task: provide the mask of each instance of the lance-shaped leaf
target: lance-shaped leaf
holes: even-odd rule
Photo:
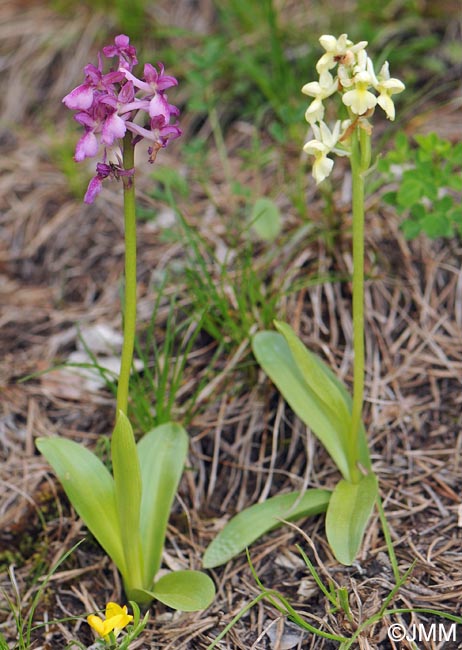
[[[287,325],[277,323],[285,335],[275,332],[265,331],[257,333],[253,338],[252,343],[253,350],[258,362],[278,388],[283,396],[300,419],[311,428],[330,454],[345,479],[351,479],[347,453],[347,438],[350,434],[351,420],[351,399],[346,389],[327,366],[315,355],[308,351],[304,345]],[[362,423],[359,438],[358,460],[366,467],[370,466],[369,453]]]
[[[284,337],[289,347],[293,357],[304,379],[318,399],[320,403],[324,404],[324,408],[338,417],[340,425],[346,435],[349,431],[349,426],[351,419],[351,410],[348,406],[345,397],[345,393],[340,390],[337,384],[327,372],[320,359],[308,350],[289,325],[283,322],[275,321],[274,324],[277,329]]]
[[[136,443],[131,425],[125,414],[119,410],[117,421],[112,435],[111,450],[116,501],[123,550],[125,560],[126,572],[122,573],[126,590],[130,591],[134,587],[143,587],[143,563],[140,532],[141,480],[141,476]]]
[[[242,551],[265,533],[281,525],[281,519],[292,520],[325,512],[329,502],[330,492],[326,490],[316,489],[308,489],[302,496],[297,492],[275,496],[247,508],[231,519],[206,549],[203,559],[203,567],[212,568],[225,563]]]
[[[344,477],[350,478],[350,474],[344,439],[345,434],[344,429],[345,425],[333,410],[326,407],[325,402],[319,398],[311,385],[316,379],[312,377],[308,383],[293,356],[289,346],[283,335],[276,332],[264,331],[258,333],[253,337],[252,345],[255,356],[260,365],[276,386],[293,410],[304,423],[308,425],[326,448]]]
[[[378,494],[378,483],[376,475],[371,473],[363,477],[356,484],[343,480],[339,481],[331,496],[326,516],[326,532],[328,541],[337,560],[346,565],[351,565],[358,553],[368,521]]]
[[[167,526],[171,508],[184,467],[189,441],[187,433],[180,425],[173,423],[166,423],[157,427],[147,434],[139,441],[137,448],[140,465],[142,481],[141,524],[141,539],[144,561],[144,575],[143,584],[145,588],[149,589],[160,566],[161,558]]]
[[[196,611],[206,609],[214,599],[215,593],[214,583],[209,576],[202,572],[190,570],[181,570],[169,573],[159,579],[155,584],[152,590],[143,590],[138,594],[139,600],[156,599],[168,606],[174,609],[184,611]]]
[[[290,348],[294,359],[302,374],[305,381],[310,384],[320,399],[324,401],[327,407],[333,409],[343,424],[342,432],[344,437],[345,454],[348,447],[346,438],[351,435],[351,426],[352,398],[344,384],[320,358],[308,350],[289,325],[279,321],[275,321],[276,328],[282,333]],[[357,460],[365,468],[371,468],[370,458],[364,426],[360,423],[358,455]]]
[[[80,444],[64,438],[53,437],[51,438],[39,438],[36,442],[37,447],[53,468],[75,510],[102,547],[112,559],[123,575],[126,570],[120,535],[113,478],[102,462],[91,452]]]

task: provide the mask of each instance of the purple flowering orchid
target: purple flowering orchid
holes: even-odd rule
[[[107,147],[111,147],[126,136],[127,130],[133,134],[133,145],[145,138],[150,144],[148,151],[150,163],[154,161],[158,150],[166,147],[169,141],[179,137],[182,133],[177,121],[173,121],[179,114],[179,109],[168,102],[165,90],[178,84],[176,77],[165,75],[163,64],[157,63],[159,70],[151,64],[145,64],[142,78],[138,79],[132,71],[137,62],[136,49],[129,42],[129,37],[123,34],[115,37],[113,45],[103,47],[102,54],[98,52],[98,66],[89,63],[84,69],[85,81],[64,97],[62,101],[69,109],[78,111],[73,118],[85,129],[76,146],[74,161],[79,162],[97,155],[99,150],[103,147],[103,162],[97,163],[96,174],[91,180],[84,198],[85,203],[92,203],[101,190],[103,180],[108,177],[117,178],[134,174],[134,170],[124,170],[119,158],[119,163],[107,163]],[[102,56],[109,58],[118,57],[118,67],[104,74]],[[136,116],[145,113],[144,125],[134,121]]]

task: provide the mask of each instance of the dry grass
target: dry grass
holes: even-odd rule
[[[47,373],[20,384],[23,377],[48,369],[77,346],[77,324],[103,323],[120,330],[119,281],[123,264],[123,230],[118,188],[109,186],[95,206],[87,207],[70,195],[67,180],[48,154],[55,136],[38,127],[37,106],[44,106],[60,131],[69,118],[52,108],[77,80],[105,18],[79,10],[72,22],[37,3],[4,2],[0,10],[0,51],[5,54],[1,80],[12,92],[3,93],[0,172],[0,391],[0,529],[1,589],[13,599],[16,585],[26,614],[46,572],[85,532],[43,459],[35,452],[34,437],[56,433],[93,445],[112,428],[113,398],[107,391],[87,392],[80,384],[66,390]],[[416,560],[416,567],[397,600],[404,606],[427,606],[462,615],[462,493],[462,247],[457,240],[441,246],[421,240],[411,245],[400,235],[394,216],[370,202],[367,271],[367,424],[373,457],[401,571]],[[303,487],[334,485],[335,469],[317,442],[294,417],[265,377],[253,370],[254,382],[242,362],[251,359],[246,342],[228,358],[222,357],[201,396],[201,404],[189,427],[191,437],[190,470],[185,475],[169,529],[164,561],[171,568],[199,568],[204,547],[233,513],[275,492]],[[356,624],[378,608],[394,582],[378,520],[372,519],[359,559],[352,568],[339,567],[326,544],[321,518],[302,523],[303,532],[288,526],[267,536],[252,547],[252,559],[264,585],[277,588],[312,622],[320,621],[338,633],[348,633],[350,624],[329,610],[294,547],[306,534],[317,549],[321,575],[349,588]],[[174,614],[157,605],[147,632],[136,647],[169,650],[204,650],[214,635],[259,592],[243,557],[212,573],[219,595],[208,611],[200,615]],[[311,348],[319,352],[346,381],[351,380],[351,326],[349,285],[327,282],[282,298],[279,308]],[[38,605],[35,621],[51,621],[100,608],[108,599],[123,600],[118,574],[91,539],[80,546],[53,576]],[[346,233],[333,253],[320,238],[308,248],[290,236],[269,273],[293,278],[352,270]],[[226,245],[223,222],[234,206],[213,149],[209,158],[214,171],[207,187],[216,204],[213,211],[200,186],[193,187],[186,215],[214,246]],[[148,322],[155,300],[152,287],[153,269],[158,272],[183,256],[182,245],[160,242],[161,227],[145,221],[139,227],[140,320]],[[219,648],[241,650],[283,649],[288,627],[273,608],[260,603],[234,627]],[[48,624],[34,635],[36,649],[63,648],[72,638],[90,644],[93,639],[85,624],[74,622]],[[243,183],[260,183],[263,190],[278,182],[278,162],[257,179],[245,176],[237,155],[253,127],[239,123],[229,134],[230,166]],[[215,346],[204,336],[193,350],[184,381],[190,391],[204,375],[206,363]],[[360,648],[390,648],[384,623],[368,631],[360,640]],[[0,607],[0,630],[13,642],[16,635],[12,613],[3,601]],[[294,648],[331,648],[332,643],[303,636]],[[288,236],[298,228],[297,218],[288,207],[284,216]],[[158,314],[157,335],[163,338],[168,309],[164,303]],[[186,314],[192,302],[181,284],[176,287]],[[139,194],[147,202],[148,177],[140,175]],[[182,149],[176,145],[162,160],[174,164]],[[313,217],[322,209],[313,201]],[[297,152],[289,164],[298,165]]]

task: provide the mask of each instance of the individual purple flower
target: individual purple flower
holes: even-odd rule
[[[62,100],[65,105],[72,110],[85,110],[90,108],[93,102],[94,95],[94,91],[92,87],[89,83],[85,83],[78,86],[67,95]]]
[[[98,141],[92,129],[87,129],[84,135],[80,139],[77,144],[74,157],[75,162],[82,162],[86,158],[90,157],[94,157],[97,153],[98,149]]]
[[[85,82],[77,87],[62,99],[63,103],[69,108],[73,110],[86,110],[91,107],[98,93],[110,94],[114,92],[115,84],[120,83],[124,78],[123,72],[119,70],[110,72],[106,74],[102,74],[102,63],[101,56],[98,55],[99,61],[98,68],[92,64],[86,65],[84,69],[85,75]]]
[[[136,50],[130,43],[128,36],[122,34],[116,37],[113,44],[103,48],[103,55],[107,58],[118,57],[118,69],[104,73],[102,55],[98,52],[98,65],[89,64],[84,67],[85,81],[64,97],[63,102],[69,109],[77,111],[74,118],[84,129],[84,133],[77,143],[74,158],[76,162],[81,162],[88,158],[96,156],[101,147],[103,151],[103,161],[97,164],[97,173],[90,182],[84,200],[90,204],[100,192],[103,180],[109,177],[116,178],[132,174],[133,170],[123,170],[122,164],[107,163],[107,148],[121,142],[128,131],[134,135],[131,141],[133,146],[144,138],[151,143],[148,150],[149,161],[153,162],[159,149],[166,147],[169,141],[181,136],[181,130],[175,120],[179,113],[178,108],[169,103],[165,93],[166,89],[178,85],[176,78],[165,74],[163,63],[158,63],[156,67],[148,63],[143,67],[143,76],[140,80],[131,71],[137,63]],[[134,119],[144,114],[144,120]]]
[[[113,45],[103,47],[103,53],[107,58],[111,58],[115,56],[119,56],[119,68],[127,69],[131,71],[132,69],[138,62],[136,55],[136,47],[129,45],[129,37],[123,34],[115,37],[115,44]]]
[[[109,177],[119,180],[120,177],[124,176],[128,177],[134,175],[134,169],[124,169],[119,159],[118,164],[112,163],[97,163],[96,169],[97,173],[91,180],[88,186],[84,199],[85,203],[91,204],[102,189],[102,181]]]
[[[136,87],[144,91],[149,95],[154,95],[156,92],[165,90],[170,87],[175,86],[179,83],[175,77],[166,75],[164,73],[164,67],[162,63],[157,64],[160,69],[159,73],[154,66],[148,63],[144,65],[143,76],[143,80],[138,79],[129,71],[125,70],[123,71],[127,79],[131,80]]]

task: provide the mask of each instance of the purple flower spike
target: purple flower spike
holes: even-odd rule
[[[118,179],[122,176],[132,176],[135,170],[123,170],[119,155],[117,164],[111,162],[107,163],[107,147],[118,145],[122,149],[122,140],[128,131],[133,134],[132,145],[144,139],[152,143],[148,150],[149,162],[153,162],[159,150],[166,147],[169,141],[177,138],[181,135],[181,131],[175,119],[179,114],[178,108],[168,103],[165,90],[178,84],[177,79],[164,73],[164,67],[162,63],[157,64],[158,69],[149,63],[145,64],[142,79],[137,78],[132,72],[133,67],[137,64],[136,49],[130,44],[128,36],[122,34],[115,37],[114,44],[103,48],[102,53],[98,53],[98,65],[89,64],[84,67],[85,81],[63,98],[63,103],[72,110],[78,111],[73,118],[85,129],[77,144],[74,158],[77,163],[96,156],[101,147],[103,162],[97,163],[96,174],[90,182],[84,198],[85,203],[92,203],[101,190],[103,181],[108,177]],[[102,54],[107,58],[118,57],[118,69],[104,73]],[[139,115],[144,115],[144,125],[140,119],[134,120]]]

